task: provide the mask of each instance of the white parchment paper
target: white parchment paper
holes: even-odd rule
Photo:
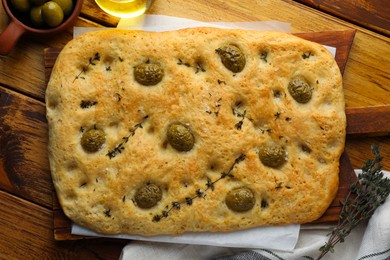
[[[89,236],[108,237],[137,240],[186,244],[207,245],[228,247],[245,248],[259,248],[286,251],[292,251],[295,247],[299,235],[300,225],[291,225],[275,227],[260,227],[241,231],[226,233],[213,233],[209,232],[199,233],[188,233],[178,236],[159,236],[147,237],[121,234],[117,235],[101,235],[76,224],[72,224],[72,234]],[[161,31],[176,30],[184,28],[197,27],[206,27],[231,28],[253,30],[268,30],[290,32],[290,24],[277,21],[253,22],[222,22],[206,23],[188,19],[159,15],[146,15],[133,19],[123,19],[118,23],[118,28],[126,29],[150,31]],[[74,37],[87,31],[98,29],[96,28],[74,28]],[[335,56],[335,48],[325,46],[334,54]]]
[[[86,228],[73,223],[72,228],[72,234],[91,236],[104,237],[148,241],[172,243],[216,246],[242,248],[251,248],[255,249],[259,248],[270,249],[285,251],[292,251],[295,247],[299,235],[300,225],[291,225],[276,227],[261,227],[240,231],[225,233],[214,233],[210,232],[194,233],[187,233],[177,236],[167,236],[169,235],[148,237],[122,234],[114,235],[104,235],[91,231]]]
[[[287,32],[287,33],[291,31],[291,27],[289,23],[282,22],[278,21],[266,21],[244,22],[203,22],[190,19],[169,16],[163,15],[146,15],[135,18],[129,19],[121,19],[116,28],[137,29],[147,31],[161,31],[176,30],[185,28],[202,27],[213,27],[222,28],[254,30],[272,31],[278,31]]]

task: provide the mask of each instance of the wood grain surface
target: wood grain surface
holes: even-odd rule
[[[347,132],[350,137],[355,136],[360,136],[364,135],[375,136],[375,135],[388,136],[390,135],[390,105],[385,106],[373,107],[349,108],[346,110],[347,118]]]
[[[48,130],[44,118],[44,94],[46,88],[44,58],[43,53],[45,48],[62,48],[72,37],[73,29],[69,28],[66,32],[58,34],[53,37],[38,37],[24,34],[9,56],[0,56],[0,180],[0,240],[0,259],[110,259],[118,257],[126,241],[91,239],[56,242],[53,235],[52,182],[48,177],[47,158],[41,155],[47,141],[41,134]],[[218,0],[156,0],[149,13],[175,16],[204,21],[261,21],[276,20],[291,23],[293,33],[306,32],[356,30],[356,34],[350,51],[343,78],[347,110],[351,108],[390,105],[390,38],[367,26],[362,27],[356,22],[351,23],[353,17],[334,16],[330,10],[325,10],[319,6],[310,6],[291,0],[232,0],[228,1]],[[384,169],[390,169],[390,136],[373,136],[347,135],[346,150],[354,168],[359,168],[371,155],[370,146],[375,143],[381,147],[381,153],[384,157]],[[84,0],[83,10],[74,26],[92,27],[116,26],[119,20],[102,12],[93,0]],[[379,123],[369,118],[361,127]],[[385,8],[381,8],[378,17],[386,15]],[[323,0],[329,2],[342,2],[339,0]],[[358,4],[369,0],[353,1]],[[382,2],[372,0],[371,4]],[[359,111],[353,115],[358,117]],[[361,16],[357,19],[366,18]]]
[[[314,8],[318,10],[322,10],[326,12],[330,13],[335,16],[340,17],[346,20],[351,22],[373,30],[382,33],[387,36],[390,36],[390,3],[385,0],[362,0],[358,1],[354,0],[298,0],[298,1]]]
[[[54,238],[52,232],[53,227],[52,210],[44,208],[0,190],[0,223],[1,227],[0,232],[0,236],[7,239],[2,239],[0,246],[0,258],[3,259],[91,259],[118,259],[122,248],[128,241],[118,239],[112,240],[105,239],[81,240],[77,242],[70,241],[58,243]]]
[[[52,185],[48,185],[51,181],[47,151],[47,142],[48,136],[44,102],[43,103],[14,92],[5,88],[0,87],[0,184],[2,189],[38,204],[47,207],[51,206]]]

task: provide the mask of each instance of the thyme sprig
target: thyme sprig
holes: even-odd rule
[[[89,108],[97,104],[98,103],[97,101],[83,100],[82,100],[80,104],[80,107],[83,109]]]
[[[104,210],[104,213],[105,217],[111,217],[111,209],[108,209]]]
[[[362,173],[358,174],[358,180],[354,182],[350,185],[350,192],[342,203],[343,206],[338,224],[329,235],[330,235],[328,242],[320,248],[321,254],[317,259],[320,259],[329,252],[334,252],[334,247],[336,244],[344,242],[345,239],[356,226],[363,221],[370,218],[378,207],[383,204],[390,193],[390,179],[386,178],[383,178],[382,166],[381,161],[380,150],[378,146],[373,145],[371,147],[374,157],[376,158],[367,160],[365,164],[362,167]]]
[[[187,67],[191,67],[191,65],[187,62],[183,62],[179,57],[177,64],[178,65],[183,65]]]
[[[242,129],[242,125],[243,125],[246,114],[246,110],[243,110],[245,111],[241,114],[237,114],[237,116],[242,118],[240,121],[235,124],[235,126],[237,130],[241,130]]]
[[[241,120],[235,124],[235,126],[237,130],[241,130],[244,122],[244,120],[246,116],[246,110],[245,110],[242,112],[239,111],[240,105],[241,107],[241,102],[238,102],[236,105],[236,107],[232,108],[232,112],[234,116],[242,118],[241,119]]]
[[[205,185],[207,187],[204,189],[197,189],[193,195],[191,196],[186,197],[181,201],[173,201],[170,206],[168,205],[161,213],[154,216],[152,220],[154,222],[158,222],[164,218],[167,218],[173,210],[180,210],[182,206],[182,205],[186,205],[190,206],[192,205],[194,200],[198,198],[204,198],[208,190],[214,191],[216,183],[227,177],[235,177],[232,173],[236,165],[240,163],[241,161],[245,160],[245,154],[241,154],[236,158],[234,162],[228,170],[227,172],[222,172],[220,177],[213,181],[209,178],[207,178],[207,181]]]
[[[81,76],[82,74],[87,72],[89,66],[95,66],[97,61],[100,61],[100,54],[97,52],[96,52],[93,57],[90,57],[86,66],[83,66],[83,67],[79,74],[74,78],[73,82],[78,79],[80,78],[84,79],[85,78]]]
[[[307,59],[311,57],[309,56],[314,56],[314,53],[313,55],[311,51],[307,52],[309,53],[303,53],[302,56],[303,59]]]
[[[122,137],[122,141],[115,146],[116,147],[109,151],[108,152],[106,155],[111,159],[115,157],[119,154],[125,149],[124,146],[128,141],[129,141],[130,137],[134,136],[138,128],[143,128],[142,124],[148,117],[148,115],[146,115],[140,123],[138,123],[132,127],[129,131],[129,134],[126,136]]]
[[[268,52],[265,51],[261,52],[260,57],[260,59],[261,59],[265,62],[269,62],[267,60]]]
[[[204,72],[206,71],[202,63],[200,62],[195,62],[195,65],[192,66],[190,63],[186,62],[185,62],[179,58],[177,64],[178,65],[183,65],[189,68],[190,67],[194,67],[195,71],[195,74],[198,74],[200,72]]]
[[[280,118],[281,114],[282,113],[278,111],[278,113],[277,111],[274,115],[275,118],[274,119],[276,120]]]
[[[219,85],[224,84],[226,85],[226,82],[222,80],[218,79],[217,81]]]
[[[260,130],[262,134],[269,133],[269,134],[273,132],[274,131],[270,128],[265,127],[262,127],[258,129]]]
[[[206,70],[204,68],[202,63],[198,62],[197,62],[195,66],[195,70],[196,68],[195,73],[196,74],[200,72],[205,72]]]

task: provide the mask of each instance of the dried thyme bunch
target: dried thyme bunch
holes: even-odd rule
[[[320,248],[321,254],[317,259],[320,259],[329,252],[334,252],[334,247],[338,242],[343,242],[348,234],[361,222],[370,218],[378,207],[383,204],[390,193],[390,179],[383,177],[381,160],[380,151],[378,146],[373,145],[371,147],[374,157],[376,158],[367,160],[365,164],[362,167],[362,173],[358,174],[358,180],[352,183],[350,187],[350,192],[342,203],[343,206],[338,224],[329,235],[330,235],[328,242]]]

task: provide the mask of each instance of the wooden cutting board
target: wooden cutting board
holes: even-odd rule
[[[343,73],[347,62],[348,56],[355,34],[355,30],[349,30],[345,31],[335,31],[308,33],[300,33],[294,34],[300,37],[309,40],[325,45],[336,47],[336,61],[342,73]],[[348,194],[350,183],[357,178],[355,175],[347,154],[344,152],[340,159],[340,175],[339,188],[336,197],[328,209],[321,218],[314,222],[316,223],[333,222],[338,220],[341,209],[340,201]],[[71,222],[64,214],[54,194],[53,205],[54,217],[54,235],[56,240],[64,240],[79,239],[84,237],[71,234]],[[375,134],[381,132],[374,129],[367,128],[367,126],[359,124],[358,116],[366,114],[363,108],[350,109],[346,111],[348,124],[350,126],[347,130],[347,134]],[[61,49],[49,48],[44,50],[45,81],[49,80],[52,69],[56,59]],[[378,120],[385,113],[390,111],[390,106],[383,111],[379,111]],[[350,115],[354,122],[348,120]],[[374,109],[370,112],[374,113],[378,110]]]

